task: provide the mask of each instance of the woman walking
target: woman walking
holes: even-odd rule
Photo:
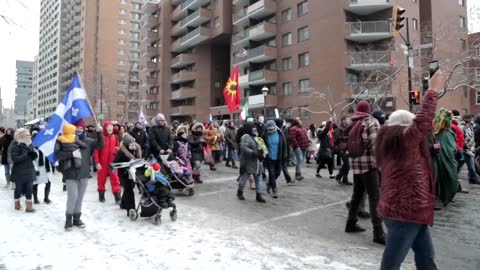
[[[226,167],[231,167],[234,169],[239,169],[237,168],[235,160],[236,156],[236,152],[238,148],[238,144],[236,142],[236,132],[235,125],[233,121],[229,121],[227,125],[227,127],[224,134],[224,138],[226,147],[227,154]]]
[[[203,139],[204,133],[204,127],[202,123],[197,123],[192,126],[191,133],[187,139],[191,154],[192,176],[195,183],[204,183],[201,179],[201,172],[200,172],[202,161],[204,160],[203,149],[205,142],[204,137]]]
[[[380,129],[375,144],[375,154],[377,165],[382,175],[380,198],[378,205],[378,213],[383,218],[388,230],[386,245],[381,264],[381,270],[399,270],[411,247],[415,253],[415,261],[417,269],[423,269],[432,270],[437,268],[434,262],[434,251],[429,226],[433,224],[435,197],[435,182],[432,176],[432,170],[428,136],[432,131],[432,121],[434,117],[438,98],[437,91],[443,86],[442,79],[438,73],[431,80],[430,89],[424,96],[419,110],[415,115],[407,111],[401,110],[392,113],[385,126]]]
[[[333,155],[333,150],[331,141],[330,129],[332,125],[332,118],[327,122],[322,122],[318,132],[318,139],[320,143],[320,147],[318,151],[317,158],[317,164],[318,162],[316,173],[316,177],[321,178],[320,171],[326,164],[330,175],[330,179],[334,179],[335,177],[333,173],[334,162]]]
[[[20,201],[21,196],[25,194],[26,200],[26,212],[31,213],[35,212],[32,203],[32,197],[33,183],[35,175],[35,168],[33,162],[38,157],[34,150],[32,143],[31,135],[28,130],[23,128],[16,130],[11,148],[11,157],[12,161],[11,178],[15,185],[14,197],[15,201],[15,210],[21,210],[22,208]]]
[[[239,183],[237,193],[237,198],[240,200],[245,200],[243,193],[244,188],[247,181],[251,174],[255,180],[256,194],[256,202],[263,203],[267,202],[263,198],[261,192],[261,183],[262,163],[264,159],[264,155],[263,151],[259,150],[259,146],[255,138],[258,134],[254,123],[247,122],[244,126],[244,134],[241,138],[240,149],[240,172]]]
[[[317,137],[317,130],[314,124],[311,124],[309,127],[308,131],[307,129],[307,134],[309,142],[309,145],[306,152],[306,164],[312,164],[310,160],[311,158],[315,159],[315,155],[317,151],[318,138]]]
[[[222,140],[222,136],[220,132],[216,123],[212,123],[209,127],[205,134],[204,138],[206,142],[210,148],[214,161],[213,168],[211,165],[211,170],[216,170],[215,167],[215,163],[220,163],[221,153],[220,141]]]
[[[11,144],[12,143],[15,131],[13,129],[9,128],[5,131],[4,137],[3,135],[0,139],[1,159],[1,163],[4,167],[6,182],[5,188],[9,188],[10,186],[11,180],[10,171],[11,169],[9,165],[8,158],[8,149]],[[12,182],[12,189],[14,188],[14,184]]]

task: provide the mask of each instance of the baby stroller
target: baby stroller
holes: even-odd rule
[[[179,190],[180,192],[184,192],[188,196],[193,196],[194,194],[194,182],[191,176],[185,176],[180,177],[175,173],[172,170],[168,162],[171,159],[172,155],[160,155],[160,157],[162,168],[162,172],[169,180],[170,178],[170,184],[173,190]],[[178,159],[175,159],[180,163],[182,163],[182,161]]]
[[[152,195],[148,190],[146,186],[150,179],[146,178],[144,174],[145,170],[149,168],[150,163],[142,159],[138,159],[128,162],[116,163],[112,163],[110,166],[115,169],[122,168],[127,168],[131,179],[133,179],[140,193],[140,199],[136,209],[130,209],[129,216],[132,221],[136,221],[138,217],[153,218],[153,223],[157,225],[161,222],[162,207],[160,205],[157,197]],[[172,221],[176,221],[177,215],[176,205],[170,202],[169,207],[172,209],[169,214]]]

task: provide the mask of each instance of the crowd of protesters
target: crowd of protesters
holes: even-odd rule
[[[1,162],[4,167],[6,187],[14,190],[14,209],[22,210],[21,196],[26,198],[25,212],[36,212],[32,204],[38,204],[38,185],[45,184],[43,203],[49,204],[51,184],[48,174],[57,168],[61,173],[67,195],[65,230],[71,230],[73,226],[86,227],[81,218],[83,200],[92,169],[97,172],[97,187],[99,202],[105,202],[106,183],[109,178],[114,201],[127,211],[135,206],[134,186],[126,171],[112,171],[111,163],[166,154],[176,155],[190,166],[193,181],[199,184],[203,183],[201,172],[202,163],[214,172],[223,159],[226,167],[239,170],[237,196],[238,200],[245,200],[244,189],[248,180],[250,189],[256,190],[256,202],[266,203],[262,187],[275,199],[280,197],[276,181],[282,173],[288,185],[305,179],[304,161],[309,164],[316,160],[316,178],[322,178],[321,169],[327,169],[329,179],[335,179],[340,185],[353,186],[352,200],[347,203],[348,212],[345,233],[365,232],[358,224],[358,217],[370,218],[373,225],[373,241],[386,246],[381,269],[399,269],[410,247],[421,256],[415,256],[417,266],[423,269],[434,269],[433,246],[428,226],[433,224],[434,209],[439,210],[451,203],[458,192],[468,193],[458,182],[458,174],[463,165],[467,166],[470,184],[480,184],[477,172],[480,141],[480,116],[464,115],[462,119],[458,111],[444,108],[437,109],[437,92],[443,79],[435,75],[416,115],[400,109],[387,116],[380,110],[373,111],[368,101],[361,101],[356,104],[356,112],[350,117],[343,117],[337,122],[332,118],[317,125],[305,126],[300,119],[280,119],[248,118],[238,129],[233,121],[182,123],[175,121],[169,126],[163,113],[156,115],[148,126],[141,122],[123,125],[108,120],[101,126],[86,126],[83,121],[65,125],[55,147],[58,164],[52,164],[32,143],[32,139],[41,129],[35,125],[29,130],[22,128],[17,130],[0,128],[0,144]],[[287,167],[294,167],[295,175],[291,177]],[[369,213],[364,209],[368,197]],[[388,230],[388,236],[384,233],[383,222]]]

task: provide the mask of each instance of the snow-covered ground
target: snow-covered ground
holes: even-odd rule
[[[173,223],[165,212],[161,224],[157,226],[146,220],[139,220],[132,222],[126,217],[126,213],[113,203],[112,195],[108,194],[106,204],[98,203],[95,180],[91,180],[84,202],[83,220],[87,225],[86,229],[75,229],[69,233],[63,230],[66,193],[61,191],[61,181],[58,175],[54,176],[51,198],[54,202],[50,205],[41,204],[36,206],[37,212],[33,214],[28,214],[22,211],[15,211],[13,205],[13,192],[4,188],[3,170],[0,170],[1,179],[0,198],[0,269],[116,269],[193,269],[315,269],[319,270],[340,269],[356,269],[329,257],[294,249],[289,246],[282,246],[282,242],[266,241],[255,230],[249,231],[248,226],[243,230],[231,230],[232,227],[246,226],[238,221],[232,221],[223,228],[221,217],[214,217],[208,210],[193,206],[191,201],[197,197],[180,198],[176,201],[178,208],[178,220]],[[40,186],[39,197],[43,199],[43,186]],[[354,258],[348,258],[354,266]],[[217,221],[209,223],[213,218]]]

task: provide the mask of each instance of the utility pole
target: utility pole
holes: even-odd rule
[[[412,75],[413,59],[411,53],[412,55],[412,47],[410,42],[409,25],[409,19],[407,16],[406,21],[406,45],[408,49],[407,59],[408,71],[408,83],[409,97],[413,91],[412,80]],[[412,102],[409,102],[409,111],[412,112],[413,110],[413,106]]]

